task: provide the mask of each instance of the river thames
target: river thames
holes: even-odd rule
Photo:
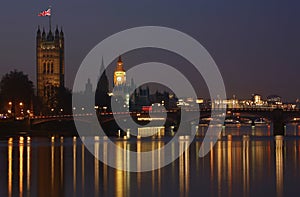
[[[19,196],[131,196],[293,196],[299,191],[300,169],[300,127],[296,124],[291,124],[286,127],[286,134],[284,138],[272,136],[272,126],[256,126],[226,127],[221,137],[210,152],[203,158],[198,158],[198,152],[204,137],[198,137],[191,144],[188,150],[171,164],[157,170],[146,172],[128,172],[114,169],[97,160],[85,147],[80,138],[56,136],[42,137],[25,136],[2,137],[0,141],[0,196],[14,197]],[[149,151],[163,146],[167,141],[163,139],[145,140],[139,140],[131,138],[130,140],[114,140],[117,145],[137,151]],[[101,151],[105,154],[109,154],[109,148],[104,140],[98,140],[94,142],[96,156]],[[116,156],[121,165],[127,165],[127,156],[121,153]],[[179,148],[186,148],[188,142],[179,142]],[[165,155],[161,154],[152,161],[164,159]]]

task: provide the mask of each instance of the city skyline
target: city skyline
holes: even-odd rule
[[[170,8],[168,3],[157,4],[150,2],[130,4],[122,3],[117,4],[104,2],[89,2],[89,12],[85,11],[81,8],[85,3],[73,2],[71,7],[68,2],[45,2],[33,5],[22,3],[17,7],[8,1],[1,9],[3,26],[0,37],[6,37],[1,44],[5,52],[0,53],[0,69],[3,74],[15,69],[21,70],[29,75],[31,80],[35,82],[35,33],[39,24],[47,29],[49,20],[36,16],[40,11],[46,8],[51,4],[53,9],[53,32],[56,25],[62,25],[66,34],[66,87],[71,88],[77,70],[81,62],[90,49],[109,35],[128,28],[143,25],[159,25],[166,26],[180,30],[191,35],[206,47],[217,63],[225,82],[228,98],[234,95],[243,98],[248,98],[253,92],[265,96],[277,94],[287,101],[295,101],[300,95],[296,90],[300,79],[296,76],[299,71],[296,49],[299,42],[297,20],[296,6],[300,3],[282,5],[277,1],[270,3],[253,2],[245,4],[239,3],[229,6],[221,2],[213,1],[208,3],[200,2],[194,2],[186,4],[175,1]],[[125,69],[136,64],[153,59],[159,60],[163,59],[164,54],[149,51],[147,58],[143,56],[126,55],[126,62]],[[178,69],[188,67],[188,63],[173,56],[168,54],[168,63]],[[145,6],[158,9],[155,17],[149,11],[145,11]],[[168,8],[170,14],[166,16],[164,11]],[[118,14],[105,9],[116,10]],[[198,80],[192,75],[191,80]],[[14,16],[10,15],[14,9]],[[142,17],[136,17],[143,13]],[[177,20],[183,23],[173,22]]]
[[[300,174],[300,93],[298,89],[300,82],[299,50],[300,40],[300,2],[291,0],[283,1],[276,0],[228,1],[219,0],[163,1],[96,1],[48,0],[34,3],[7,1],[0,8],[1,39],[0,60],[0,166],[0,196],[118,196],[262,196],[296,196]]]

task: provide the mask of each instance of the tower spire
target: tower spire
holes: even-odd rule
[[[58,40],[59,38],[59,33],[58,26],[56,26],[55,35],[55,39]]]
[[[40,27],[38,24],[37,36],[41,36],[41,32]]]
[[[61,25],[60,37],[63,38],[64,37],[63,28]]]
[[[121,54],[118,59],[116,70],[116,71],[120,71],[125,72],[124,68],[123,67],[123,62],[121,56]]]

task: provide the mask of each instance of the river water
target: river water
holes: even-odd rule
[[[205,158],[198,158],[198,151],[204,138],[199,137],[192,143],[187,151],[172,163],[157,170],[146,172],[128,172],[114,169],[97,160],[85,147],[79,137],[64,137],[58,136],[46,137],[20,136],[0,138],[0,196],[46,196],[133,196],[298,196],[300,179],[300,136],[300,128],[297,124],[287,125],[286,132],[287,136],[283,138],[276,138],[272,136],[271,128],[267,126],[253,127],[226,127],[220,139]],[[144,141],[131,139],[132,140],[116,140],[115,144],[125,147],[131,146],[138,151],[149,150],[164,146],[166,142],[162,139]],[[95,150],[109,153],[109,149],[104,142],[98,141],[95,145]],[[126,161],[125,156],[121,155],[118,159],[121,164]],[[179,146],[188,147],[188,143],[182,142]],[[159,159],[164,159],[165,155],[161,154]]]

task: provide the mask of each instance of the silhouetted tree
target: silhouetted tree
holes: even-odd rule
[[[21,71],[13,70],[3,76],[0,82],[0,86],[1,102],[4,105],[1,107],[5,107],[10,101],[12,106],[12,113],[14,113],[16,109],[16,106],[22,103],[24,109],[31,109],[32,107],[32,100],[34,96],[34,87],[32,81],[29,80],[28,75],[25,74]]]
[[[71,114],[72,112],[72,95],[71,90],[68,89],[64,87],[58,87],[54,89],[54,93],[52,97],[50,98],[49,103],[52,109],[54,109],[54,112],[52,113],[58,114],[56,113]],[[62,108],[62,112],[61,110]]]

